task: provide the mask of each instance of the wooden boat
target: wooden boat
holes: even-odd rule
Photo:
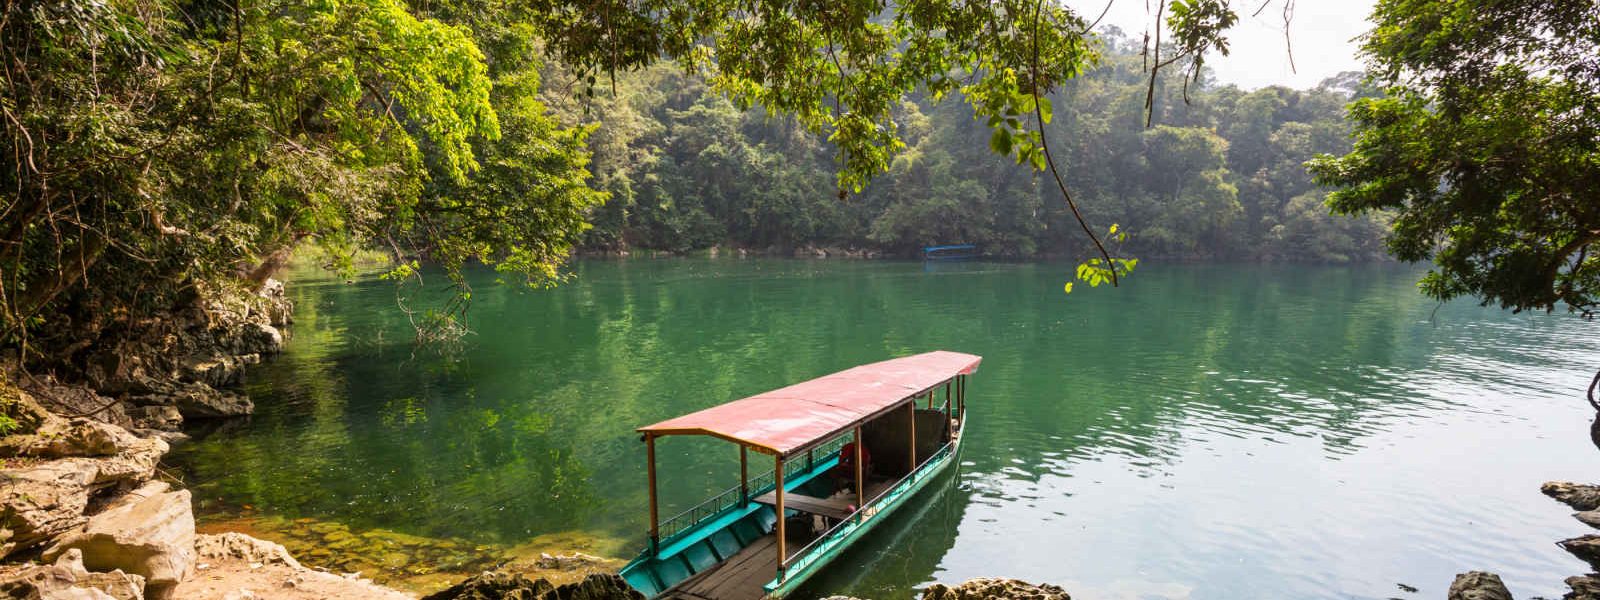
[[[976,246],[972,244],[955,244],[949,245],[926,246],[922,249],[924,260],[936,261],[947,260],[968,260],[980,256]]]
[[[936,351],[861,366],[640,428],[648,457],[650,526],[648,546],[620,572],[624,580],[647,597],[704,600],[745,600],[786,597],[913,497],[957,461],[964,421],[967,377],[976,371],[982,357],[963,353]],[[664,521],[658,518],[655,448],[658,438],[679,435],[712,436],[739,445],[740,484]],[[772,471],[750,478],[750,452],[772,457]]]

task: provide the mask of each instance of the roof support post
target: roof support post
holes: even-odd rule
[[[916,438],[916,403],[914,399],[908,406],[910,433],[909,438],[910,442],[908,460],[909,466],[907,475],[908,477],[915,471],[918,462],[916,452],[917,447]]]
[[[748,466],[747,447],[740,443],[740,489],[741,505],[748,504],[749,500],[748,475]]]
[[[958,377],[957,393],[958,399],[958,406],[957,413],[959,422],[964,425],[964,421],[966,378],[965,374]]]
[[[864,473],[862,461],[863,457],[861,430],[859,424],[853,431],[854,472],[856,492],[856,511],[861,511],[864,507],[865,502],[864,495]]]
[[[947,381],[945,388],[945,400],[943,408],[945,415],[947,427],[949,419],[953,416],[951,410],[953,405],[952,390],[953,379],[952,381]]]
[[[645,440],[647,447],[647,470],[649,494],[650,541],[652,556],[657,553],[659,545],[659,526],[655,448],[655,437],[646,433]]]
[[[786,550],[786,518],[784,504],[784,463],[782,455],[775,455],[775,508],[777,516],[776,529],[778,564],[778,571],[780,578],[785,566],[787,557]]]

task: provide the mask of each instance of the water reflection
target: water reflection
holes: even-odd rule
[[[973,416],[960,479],[927,505],[928,521],[876,536],[849,560],[860,566],[819,582],[816,591],[894,598],[935,579],[1012,575],[1067,584],[1076,597],[1386,597],[1402,581],[1439,596],[1455,571],[1498,570],[1519,594],[1557,595],[1560,577],[1583,567],[1549,544],[1573,533],[1565,513],[1536,494],[1541,479],[1580,478],[1594,466],[1584,435],[1589,415],[1578,395],[1600,347],[1597,325],[1559,316],[1513,315],[1461,303],[1437,307],[1414,292],[1416,270],[1393,266],[1332,268],[1243,265],[1144,267],[1121,288],[1061,291],[1068,265],[851,261],[643,260],[577,263],[574,282],[547,292],[478,285],[473,336],[459,354],[413,353],[389,284],[369,279],[350,285],[297,273],[297,321],[288,353],[251,374],[260,414],[246,427],[206,437],[177,456],[208,508],[324,518],[427,535],[509,543],[569,528],[633,540],[644,528],[643,452],[631,427],[885,357],[945,347],[986,356],[971,389]],[[665,513],[737,482],[737,452],[728,444],[675,438],[661,445]]]

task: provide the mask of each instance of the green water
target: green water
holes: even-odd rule
[[[923,503],[847,555],[806,593],[903,599],[925,583],[1004,575],[1064,585],[1076,598],[1440,598],[1455,573],[1477,568],[1501,573],[1518,597],[1561,595],[1561,578],[1587,569],[1551,543],[1587,531],[1537,489],[1547,479],[1594,480],[1600,456],[1588,441],[1589,411],[1579,395],[1600,358],[1600,325],[1558,315],[1515,315],[1462,302],[1437,307],[1414,292],[1417,269],[1403,266],[1327,267],[1239,265],[1143,266],[1123,288],[1063,290],[1068,264],[1026,264],[674,259],[578,262],[571,283],[543,292],[496,287],[481,273],[472,311],[474,333],[457,352],[414,351],[390,283],[369,279],[348,283],[305,271],[292,274],[297,319],[288,352],[249,374],[258,415],[198,434],[173,457],[211,520],[241,511],[503,545],[561,531],[639,539],[646,526],[643,448],[633,427],[867,362],[938,348],[984,355],[969,392],[970,423],[959,472],[922,498]],[[730,444],[675,438],[661,443],[664,515],[737,482],[737,452]]]

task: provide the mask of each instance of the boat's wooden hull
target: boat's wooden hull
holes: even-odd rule
[[[771,537],[777,516],[770,506],[754,502],[725,511],[663,542],[657,552],[646,551],[621,570],[623,578],[649,598],[660,599],[680,596],[721,600],[756,600],[763,597],[777,599],[789,596],[936,479],[958,461],[961,441],[959,431],[951,442],[935,452],[912,474],[897,482],[863,510],[848,518],[811,546],[799,550],[804,552],[777,576],[758,588],[758,579],[734,594],[723,588],[710,596],[699,588],[723,561],[738,557],[762,536]],[[821,476],[839,462],[836,454],[820,461],[812,468],[797,473],[784,488],[792,492]],[[776,555],[767,560],[767,574],[776,570]]]
[[[774,579],[765,586],[767,598],[779,599],[787,597],[873,529],[958,461],[961,442],[958,436],[944,449],[926,462],[918,471],[902,480],[865,511],[853,522],[847,522],[836,530],[804,557],[789,567],[781,576]]]

